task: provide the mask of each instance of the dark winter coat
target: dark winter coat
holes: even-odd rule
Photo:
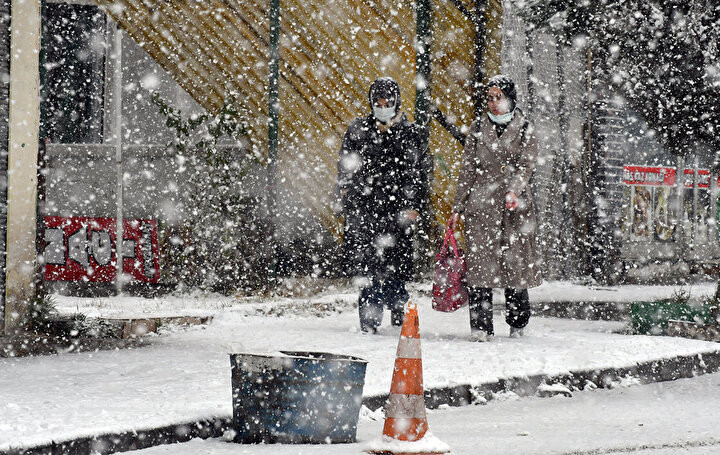
[[[463,163],[458,182],[454,205],[454,212],[465,213],[465,227],[467,274],[467,284],[474,287],[523,289],[539,285],[541,281],[540,264],[536,244],[536,213],[529,183],[536,165],[537,143],[533,127],[520,111],[516,110],[513,118],[499,138],[493,125],[486,114],[473,124],[466,140]],[[513,191],[519,199],[519,207],[513,211],[505,209],[505,194]]]
[[[413,270],[412,222],[404,218],[405,211],[413,209],[420,211],[427,193],[428,172],[424,165],[427,161],[426,151],[422,147],[422,141],[417,127],[408,121],[404,114],[385,133],[379,130],[374,117],[371,113],[367,117],[355,119],[348,128],[344,138],[338,161],[338,190],[342,195],[342,211],[345,217],[343,249],[348,275],[406,280],[411,279]]]

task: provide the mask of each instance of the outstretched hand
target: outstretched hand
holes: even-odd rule
[[[420,215],[418,211],[413,209],[409,210],[405,210],[404,215],[405,219],[415,222],[418,219]]]

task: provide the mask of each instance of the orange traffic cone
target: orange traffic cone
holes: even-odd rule
[[[425,406],[422,373],[422,365],[418,314],[416,305],[408,302],[397,350],[389,398],[387,403],[382,442],[369,445],[367,452],[379,455],[412,455],[416,454],[431,455],[449,453],[449,447],[429,433]]]

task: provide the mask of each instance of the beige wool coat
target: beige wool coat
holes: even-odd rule
[[[465,216],[465,229],[467,273],[467,285],[473,287],[525,289],[539,285],[542,281],[539,257],[536,244],[537,217],[529,183],[536,165],[537,142],[532,125],[517,108],[513,118],[499,138],[487,115],[473,122],[465,146],[462,168],[459,177],[453,210]],[[505,194],[511,191],[518,195],[519,205],[513,212],[505,208]]]

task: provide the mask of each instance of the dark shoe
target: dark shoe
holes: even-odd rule
[[[490,337],[490,336],[486,331],[482,330],[478,330],[474,329],[475,330],[471,330],[471,335],[470,333],[469,341],[474,342],[485,342],[489,341]]]
[[[383,316],[383,308],[381,291],[379,282],[375,281],[360,290],[360,294],[358,302],[358,308],[361,331],[375,333],[381,324]]]
[[[404,312],[399,314],[395,311],[391,311],[391,325],[395,327],[399,327],[403,325],[404,319]]]
[[[378,330],[376,327],[361,327],[361,330],[363,333],[376,334]]]
[[[527,289],[517,289],[507,288],[505,289],[506,307],[507,311],[506,316],[506,322],[512,327],[525,327],[528,323],[531,313],[529,298],[529,295]]]
[[[471,287],[469,290],[469,305],[470,323],[471,331],[477,330],[481,330],[487,333],[488,335],[492,335],[494,331],[493,322],[493,318],[492,289],[488,288],[477,288]]]
[[[405,308],[409,298],[409,294],[405,288],[405,282],[398,280],[388,280],[383,285],[382,294],[391,313],[391,326],[402,326],[404,320]]]

